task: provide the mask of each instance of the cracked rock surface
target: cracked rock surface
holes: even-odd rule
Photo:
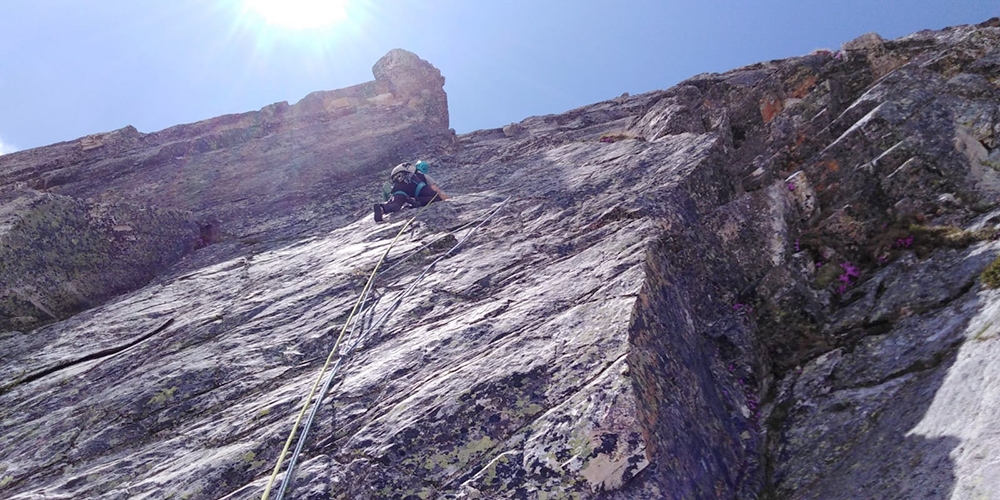
[[[375,82],[307,97],[300,103],[143,134],[126,130],[0,157],[4,213],[30,215],[24,197],[74,203],[146,205],[186,215],[199,241],[156,268],[155,275],[39,326],[4,326],[0,343],[0,494],[6,498],[260,498],[302,406],[329,360],[338,370],[319,406],[291,485],[291,498],[604,498],[624,500],[658,498],[988,498],[1000,489],[997,369],[1000,291],[984,288],[980,275],[1000,254],[1000,168],[999,19],[961,26],[886,41],[872,33],[829,51],[691,78],[670,89],[616,99],[456,137],[449,132],[440,72],[412,54],[394,50],[374,66]],[[384,175],[397,161],[428,160],[433,175],[451,199],[373,223],[371,209]],[[355,330],[347,320],[381,256],[385,256]],[[55,267],[77,253],[60,246]]]

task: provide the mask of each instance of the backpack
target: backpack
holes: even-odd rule
[[[414,191],[413,198],[419,198],[421,192],[427,185],[426,179],[422,173],[414,172],[409,174],[406,184],[411,184],[415,186]],[[400,190],[393,191],[395,184],[391,184],[389,188],[390,192],[389,197],[397,194],[401,194],[408,197],[412,197],[407,192]],[[385,194],[385,185],[382,190]]]

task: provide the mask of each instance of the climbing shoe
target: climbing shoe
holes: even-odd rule
[[[381,222],[383,219],[384,211],[382,205],[378,203],[374,205],[374,220],[377,222]]]

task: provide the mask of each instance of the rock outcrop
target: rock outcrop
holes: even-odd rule
[[[251,132],[269,111],[212,120],[143,136],[130,130],[0,157],[8,188],[48,190],[19,198],[90,207],[128,203],[192,214],[205,244],[174,263],[163,260],[149,283],[42,327],[0,332],[0,493],[9,498],[260,498],[305,399],[336,364],[330,392],[322,397],[291,486],[294,498],[988,498],[1000,491],[1000,444],[991,428],[1000,395],[996,387],[1000,292],[983,284],[982,271],[999,268],[1000,48],[1000,19],[888,40],[869,34],[838,49],[692,78],[670,89],[619,98],[498,128],[450,136],[440,73],[408,52],[392,51],[375,66],[376,82],[311,96],[285,110],[270,134]],[[452,199],[375,224],[369,211],[387,166],[420,155]],[[352,330],[354,305],[383,254],[374,289]],[[201,151],[201,139],[228,137],[225,123],[250,133]],[[146,145],[169,136],[180,146],[160,156]],[[342,172],[338,202],[324,199],[333,172]],[[32,214],[22,201],[3,212]],[[144,264],[112,259],[126,269]],[[227,182],[203,183],[212,174]]]
[[[0,265],[0,328],[12,325],[10,318],[22,318],[22,328],[36,326],[39,321],[66,317],[58,311],[74,311],[145,284],[197,243],[227,240],[258,241],[291,238],[318,227],[333,228],[368,201],[369,186],[380,181],[389,166],[419,153],[441,152],[454,145],[454,132],[448,129],[447,104],[439,71],[413,54],[396,48],[374,66],[376,80],[340,90],[311,93],[296,104],[274,103],[259,111],[220,117],[144,135],[132,127],[0,157],[0,193],[15,193],[6,197],[29,198],[39,191],[80,201],[50,202],[48,206],[72,204],[94,206],[134,206],[147,215],[129,216],[117,223],[114,214],[104,217],[113,246],[124,240],[134,240],[140,232],[159,233],[158,238],[142,240],[162,248],[148,254],[151,263],[130,262],[102,247],[76,247],[69,232],[56,230],[52,235],[31,234],[26,256],[8,244],[0,248],[0,257],[11,264]],[[202,229],[178,233],[170,229],[175,223],[155,214],[167,209],[183,210]],[[18,204],[8,204],[4,211],[28,221],[43,217],[53,230],[60,228],[59,209],[22,214]],[[129,278],[89,273],[110,263]],[[84,223],[80,212],[73,215],[75,224]],[[160,260],[160,250],[173,256]],[[76,213],[90,208],[70,207]],[[28,260],[49,262],[43,266]]]
[[[74,198],[28,191],[4,202],[0,207],[0,284],[0,331],[35,327],[44,321],[62,319],[117,295],[143,286],[201,242],[201,230],[189,213],[176,210],[130,206],[126,204],[106,205],[83,202]]]
[[[188,210],[205,223],[221,227],[233,238],[295,237],[298,226],[322,217],[329,228],[343,223],[344,218],[367,199],[367,187],[383,178],[387,166],[420,153],[438,153],[455,144],[454,132],[449,129],[444,80],[437,69],[411,53],[396,48],[375,64],[373,70],[376,80],[340,90],[313,92],[294,105],[281,102],[267,106],[258,111],[224,116],[144,135],[131,127],[3,156],[0,160],[0,189],[29,188],[99,202],[122,202]]]

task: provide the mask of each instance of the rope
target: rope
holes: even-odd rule
[[[413,250],[400,259],[395,262],[391,265],[382,270],[380,274],[384,274],[394,269],[421,251],[442,240],[445,237],[443,237],[427,243]],[[462,230],[476,222],[475,219],[458,227],[450,231],[449,234],[457,232]]]
[[[503,207],[510,198],[508,196],[503,202],[484,218],[464,237],[460,240],[447,252],[426,266],[417,278],[396,298],[388,309],[362,334],[361,338],[365,338],[370,332],[380,326],[388,317],[401,303],[404,298],[411,293],[416,284],[439,262],[445,258],[453,254],[454,251],[463,244],[483,225],[495,216]]]
[[[503,196],[493,195],[489,195],[478,193],[457,193],[452,195],[455,196],[470,197],[485,198],[490,199],[496,201],[501,201],[504,203],[511,198],[506,196],[506,200]]]
[[[485,217],[467,234],[447,252],[430,263],[409,286],[375,322],[370,321],[377,299],[355,316],[359,306],[367,303],[373,288],[373,283],[379,268],[398,239],[423,210],[426,205],[402,227],[380,258],[352,310],[310,392],[280,455],[261,500],[267,500],[271,489],[290,446],[292,440],[304,414],[312,401],[317,387],[339,346],[349,325],[353,321],[351,336],[358,327],[358,317],[362,323],[361,333],[340,356],[326,379],[303,427],[294,451],[289,461],[287,471],[278,490],[276,500],[282,500],[293,478],[297,460],[307,440],[308,433],[320,406],[320,402],[325,398],[342,363],[370,333],[381,326],[422,279],[438,262],[449,256],[483,225],[495,216],[511,198],[508,197]],[[386,269],[383,273],[403,262],[401,261]],[[364,316],[368,316],[368,325],[364,326]],[[422,250],[425,246],[415,251]]]
[[[320,402],[325,398],[346,354],[339,357],[326,380],[316,400],[316,404],[312,405],[309,415],[303,427],[294,451],[289,461],[286,474],[282,481],[275,500],[282,500],[286,491],[294,478],[295,466],[299,456],[307,440],[308,433],[320,406]],[[352,336],[358,324],[358,317],[363,323],[366,312],[362,311],[355,319],[351,331]],[[371,289],[362,294],[362,305],[366,302]],[[361,337],[349,347],[348,354],[353,351],[354,347],[358,344]],[[374,304],[367,309],[368,313],[374,311]],[[336,352],[337,346],[335,345],[331,353]]]
[[[404,224],[388,246],[377,263],[363,289],[361,295],[353,307],[336,341],[307,397],[279,456],[277,462],[263,494],[260,500],[267,500],[276,478],[300,423],[308,408],[322,379],[322,375],[328,368],[347,329],[364,298],[373,284],[378,269],[392,248],[409,225],[416,219],[416,215]],[[291,474],[285,474],[287,478]]]

